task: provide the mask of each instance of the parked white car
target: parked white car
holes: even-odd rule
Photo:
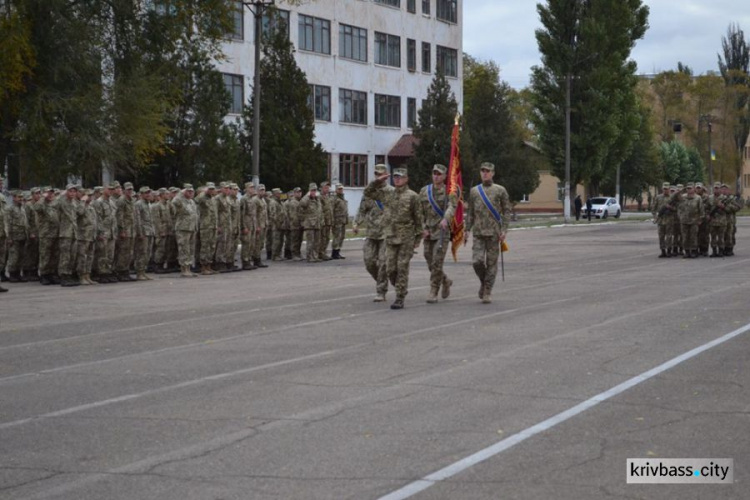
[[[591,199],[592,205],[592,211],[591,216],[598,218],[605,219],[611,216],[618,218],[621,216],[621,207],[616,198],[606,197],[596,197]],[[585,214],[585,205],[584,207],[584,216]]]

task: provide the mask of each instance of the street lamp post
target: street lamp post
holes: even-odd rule
[[[700,115],[699,122],[704,122],[707,124],[708,138],[708,175],[709,177],[708,182],[709,186],[713,186],[713,170],[712,147],[711,143],[712,125],[712,119],[713,117],[709,114]]]
[[[254,43],[255,47],[254,68],[253,99],[253,131],[252,146],[253,150],[252,159],[252,172],[253,182],[257,185],[260,179],[259,172],[260,154],[259,150],[260,132],[260,98],[261,94],[260,73],[260,63],[262,32],[262,16],[264,11],[275,4],[275,0],[242,0],[242,4],[250,10],[254,16]]]

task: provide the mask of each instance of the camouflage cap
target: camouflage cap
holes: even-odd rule
[[[295,187],[293,190],[293,192],[300,192],[302,191],[300,187]]]
[[[434,166],[433,164],[432,172],[438,172],[442,174],[445,174],[447,171],[447,169],[445,165],[439,164],[435,164]]]
[[[37,193],[41,193],[41,189],[38,187],[32,187],[30,191],[30,195],[31,193],[32,195]]]
[[[101,193],[103,191],[103,187],[101,186],[95,186],[93,189],[93,193]]]
[[[721,182],[717,182],[719,181],[715,182],[714,181],[713,188],[721,188]]]
[[[495,166],[493,163],[489,162],[482,162],[480,166],[480,170],[484,170],[489,171],[494,173],[495,171]]]
[[[274,188],[270,191],[274,194],[281,194],[281,189],[279,188]]]
[[[9,193],[14,197],[21,197],[24,195],[23,190],[17,189],[13,190]]]
[[[374,167],[374,172],[379,174],[386,173],[387,171],[387,167],[386,165],[381,163],[382,164],[376,164]]]
[[[221,182],[220,182],[219,186],[220,188],[224,188],[228,187],[228,183],[223,181]]]
[[[689,188],[687,189],[693,188],[695,187],[694,183],[690,182],[688,182],[685,186],[685,188]]]
[[[151,192],[151,189],[147,186],[142,186],[141,188],[140,186],[139,193],[142,194],[146,194]]]
[[[175,193],[180,191],[181,190],[177,187],[173,187],[175,186],[171,187],[167,190],[171,193]]]
[[[206,188],[204,189],[215,189],[215,184],[212,182],[207,182],[204,187]]]
[[[122,186],[124,190],[133,190],[134,188],[133,184],[131,182],[127,182]]]
[[[702,182],[696,182],[695,184],[695,188],[702,188],[700,189],[704,188],[704,186]]]
[[[258,184],[257,189],[260,191],[261,190],[265,191],[265,185],[263,184]]]
[[[251,182],[247,182],[244,184],[245,188],[249,188],[254,187],[254,183],[250,181]]]
[[[682,184],[677,184],[676,187],[678,190],[682,190],[685,186]]]
[[[54,188],[50,186],[46,186],[42,188],[41,191],[45,193],[50,192],[54,192]]]
[[[328,186],[331,184],[327,181],[324,181],[320,183],[320,187],[322,188],[326,186]]]
[[[84,190],[84,195],[88,196],[92,196],[94,194],[94,190],[92,189],[88,189]]]
[[[721,186],[721,188],[729,188],[729,185],[725,183],[722,183]]]
[[[194,189],[193,185],[189,183],[185,183],[183,186],[183,190],[188,191],[194,191]]]
[[[397,176],[399,177],[406,176],[408,175],[408,171],[406,167],[401,167],[393,170],[393,176]]]
[[[317,184],[313,182],[309,184],[308,190],[311,191],[317,190],[318,188]]]
[[[158,189],[158,193],[161,194],[159,195],[167,193],[168,191],[166,187],[162,187]]]
[[[114,189],[122,187],[118,180],[116,180],[110,183],[110,188]]]
[[[671,186],[672,185],[668,182],[664,182],[662,185],[662,188],[665,189],[669,189]]]
[[[345,187],[342,184],[338,183],[337,183],[335,187],[336,190],[342,189]]]
[[[231,182],[230,184],[229,182],[229,187],[232,189],[239,189],[239,187],[237,183]]]
[[[78,186],[75,184],[71,183],[66,185],[66,190],[70,190],[73,189],[78,190]]]

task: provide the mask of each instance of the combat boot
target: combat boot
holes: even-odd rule
[[[377,293],[375,299],[374,297],[373,302],[384,302],[385,300],[385,293]]]
[[[38,270],[36,268],[24,271],[24,277],[25,275],[28,281],[33,281],[35,282],[40,280],[40,278],[38,274]]]
[[[148,281],[149,279],[146,275],[144,271],[139,271],[137,272],[136,281]]]
[[[438,301],[437,295],[439,291],[439,287],[432,286],[427,300],[426,299],[426,303],[433,304],[433,303],[437,303]]]
[[[97,281],[92,279],[90,274],[86,273],[88,274],[85,274],[85,281],[86,281],[88,285],[98,285],[98,283]]]
[[[4,268],[0,268],[0,282],[8,282],[9,280],[5,272],[5,268],[3,267]]]
[[[659,258],[664,258],[668,257],[667,252],[666,254],[666,249],[662,248],[661,251],[661,255],[660,253]]]
[[[404,298],[402,297],[397,297],[395,301],[391,304],[390,308],[394,310],[399,310],[404,308]]]
[[[267,258],[267,260],[272,260],[272,250],[267,250],[266,254]]]
[[[256,268],[266,268],[269,266],[262,262],[260,258],[258,258],[253,261]]]
[[[157,274],[165,274],[169,271],[168,270],[164,268],[164,264],[162,263],[163,264],[158,264],[156,265],[154,273]]]
[[[734,248],[730,246],[725,248],[725,256],[730,256],[728,257],[734,256],[733,249]]]
[[[43,285],[51,285],[52,283],[50,279],[49,280],[49,275],[42,275],[40,279],[40,284]]]
[[[6,289],[0,286],[0,293],[4,292],[8,292],[8,289]]]
[[[489,289],[485,290],[485,291],[481,301],[484,304],[489,304],[492,302],[491,297],[491,292]]]
[[[284,259],[287,260],[292,260],[293,258],[292,254],[291,249],[289,249],[284,251]]]
[[[453,283],[452,280],[451,280],[446,277],[445,277],[442,284],[442,292],[441,296],[443,299],[447,299],[450,295],[450,289]]]
[[[212,273],[210,270],[208,265],[202,265],[200,275],[208,276],[213,274]]]
[[[52,285],[60,285],[61,283],[61,279],[59,275],[55,274],[48,275]]]
[[[85,274],[81,274],[80,280],[80,284],[86,286],[92,284],[94,284],[89,282],[86,280],[87,274],[83,273]]]
[[[21,281],[19,272],[16,272],[10,271],[9,274],[7,281],[11,283],[17,283]]]
[[[253,270],[258,269],[253,265],[252,261],[243,261],[242,271],[243,270]]]

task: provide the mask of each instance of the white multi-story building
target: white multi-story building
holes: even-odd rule
[[[371,177],[375,163],[387,163],[392,167],[404,162],[411,151],[411,131],[437,68],[442,68],[462,109],[462,0],[309,0],[297,7],[278,0],[276,6],[289,28],[289,36],[296,50],[296,62],[306,74],[311,90],[311,105],[314,109],[316,138],[329,156],[329,179],[344,184],[351,213],[356,213],[363,189]],[[242,105],[251,98],[254,69],[254,19],[251,11],[238,9],[232,40],[225,44],[226,61],[217,64],[233,97],[232,115],[241,113]]]

